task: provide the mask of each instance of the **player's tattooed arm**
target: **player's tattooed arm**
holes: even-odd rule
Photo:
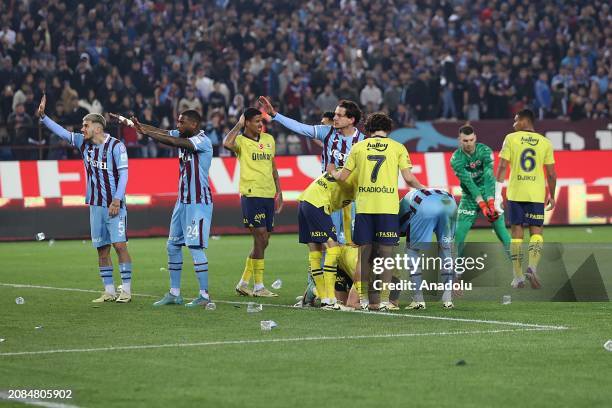
[[[223,142],[223,146],[228,149],[235,152],[236,146],[236,138],[244,126],[245,120],[244,115],[241,115],[237,123],[228,133],[224,138]]]

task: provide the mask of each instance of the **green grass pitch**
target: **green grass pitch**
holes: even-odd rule
[[[246,313],[246,299],[236,297],[233,292],[251,243],[249,237],[224,237],[209,242],[210,292],[217,305],[216,311],[192,310],[179,306],[156,309],[150,305],[168,290],[164,239],[131,239],[129,246],[133,259],[133,302],[127,305],[90,303],[101,288],[94,249],[80,241],[67,241],[0,244],[0,338],[6,339],[0,343],[0,406],[23,406],[7,399],[8,389],[39,389],[72,390],[72,399],[43,401],[82,407],[160,407],[164,406],[253,407],[325,406],[506,407],[610,406],[612,353],[603,349],[603,343],[612,337],[612,304],[604,303],[516,302],[506,306],[496,302],[456,302],[456,310],[442,310],[438,303],[429,303],[426,311],[382,314],[333,312],[289,309],[304,287],[306,250],[293,235],[274,235],[266,254],[266,284],[279,277],[284,282],[278,299],[266,300],[262,313]],[[612,228],[606,227],[547,228],[545,239],[568,242],[612,242]],[[183,296],[192,298],[198,290],[188,253],[184,251]],[[475,230],[469,235],[469,241],[493,241],[496,237],[487,230]],[[274,319],[280,326],[271,332],[260,331],[260,320]],[[22,306],[14,302],[19,295],[26,300]]]

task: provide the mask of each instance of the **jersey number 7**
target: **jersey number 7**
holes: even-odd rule
[[[367,160],[376,162],[372,171],[371,176],[371,183],[375,183],[377,179],[379,171],[382,165],[386,158],[386,156],[382,155],[367,155]]]

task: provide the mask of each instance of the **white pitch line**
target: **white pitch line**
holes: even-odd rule
[[[460,322],[501,325],[517,327],[546,329],[559,330],[566,330],[570,327],[564,326],[536,324],[519,322],[476,319],[461,318],[441,316],[434,316],[415,314],[396,313],[384,312],[373,312],[356,310],[351,313],[360,313],[368,315],[398,317],[420,319],[425,319]],[[100,290],[93,290],[73,288],[66,288],[46,286],[21,284],[5,283],[0,282],[0,286],[40,289],[94,293],[100,293]],[[245,305],[252,302],[215,300],[215,303]],[[292,305],[263,303],[262,306],[270,307],[289,308],[294,309]],[[158,296],[147,294],[140,294],[134,293],[133,296],[153,298],[157,298]],[[317,309],[305,308],[297,310],[319,310]]]
[[[41,400],[27,398],[23,399],[9,398],[9,394],[4,392],[0,392],[0,400],[11,402],[19,403],[28,405],[39,406],[49,408],[79,408],[78,406]]]
[[[365,335],[331,336],[298,337],[288,338],[264,339],[238,340],[217,341],[190,343],[175,343],[151,345],[114,346],[97,348],[65,349],[0,353],[0,357],[52,354],[65,353],[84,353],[129,350],[195,347],[235,345],[273,343],[318,341],[341,340],[374,339],[431,336],[449,336],[458,335],[491,334],[527,331],[546,331],[555,329],[535,328],[523,328],[519,329],[506,329],[444,332],[414,333],[381,334]]]

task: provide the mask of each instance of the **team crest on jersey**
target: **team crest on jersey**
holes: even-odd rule
[[[119,148],[121,153],[125,153],[126,152],[126,148],[124,144],[120,143]]]
[[[481,165],[481,161],[479,160],[476,161],[469,164],[470,169],[471,168],[474,169],[479,166]]]
[[[527,137],[521,137],[521,144],[528,144],[531,146],[535,146],[539,143],[539,139],[531,136]]]

